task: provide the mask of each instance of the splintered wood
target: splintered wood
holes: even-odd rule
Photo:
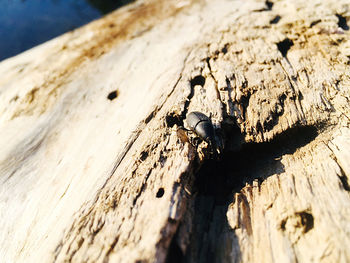
[[[148,0],[135,2],[83,27],[0,63],[0,203],[0,257],[3,262],[350,262],[350,231],[350,91],[350,0],[291,1],[217,0]],[[224,153],[216,160],[208,159],[209,147],[204,141],[196,147],[190,143],[192,134],[186,131],[185,116],[192,111],[199,111],[211,117],[218,139],[224,146]]]

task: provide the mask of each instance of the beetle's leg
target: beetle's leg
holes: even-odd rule
[[[215,144],[211,143],[210,145],[211,151],[211,153],[213,157],[213,159],[217,159],[218,157],[217,146],[216,148]]]
[[[185,142],[189,143],[190,141],[189,142],[189,137],[186,131],[187,130],[181,129],[183,128],[178,128],[176,131],[178,137],[182,143],[187,143]]]
[[[188,189],[185,187],[184,189],[186,193],[190,196],[192,196],[192,192]]]
[[[192,137],[188,137],[189,139],[189,143],[193,146],[194,146],[193,139]]]
[[[184,128],[186,127],[180,126],[177,128],[180,129],[184,130],[188,132],[193,132],[191,130]]]
[[[195,137],[193,140],[193,145],[197,148],[201,140],[199,137]]]

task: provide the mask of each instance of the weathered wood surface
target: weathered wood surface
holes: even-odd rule
[[[350,262],[350,231],[350,156],[349,103],[350,35],[347,22],[350,18],[350,4],[349,0],[305,1],[254,1],[250,0],[170,1],[138,1],[82,28],[69,33],[0,64],[0,227],[0,258],[5,262],[165,262],[234,262]],[[206,144],[202,143],[197,151],[187,140],[183,131],[178,129],[188,112],[195,110],[210,115],[226,147],[220,161],[208,160]]]

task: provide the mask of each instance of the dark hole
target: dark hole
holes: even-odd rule
[[[280,20],[281,18],[282,17],[278,15],[274,17],[270,22],[270,24],[277,24]]]
[[[197,85],[199,85],[203,87],[205,83],[205,78],[201,75],[199,75],[190,80],[191,87],[193,87]]]
[[[141,154],[140,158],[142,162],[143,161],[146,160],[146,159],[148,156],[149,155],[147,151],[143,151]]]
[[[226,54],[228,50],[228,44],[224,44],[226,45],[222,48],[221,52],[224,54]]]
[[[168,250],[168,254],[166,258],[166,263],[175,263],[184,262],[184,256],[182,251],[178,244],[177,245],[176,238],[174,237],[171,242],[170,246]]]
[[[154,112],[152,112],[146,117],[145,122],[147,124],[151,121],[154,116]]]
[[[213,160],[209,160],[205,162],[197,173],[195,186],[197,187],[198,194],[208,196],[214,196],[217,201],[224,202],[228,196],[232,196],[232,192],[237,192],[247,183],[251,184],[255,180],[262,181],[271,175],[284,172],[284,165],[278,160],[282,155],[294,153],[297,149],[305,145],[314,139],[318,134],[317,128],[313,126],[307,126],[305,127],[297,127],[289,130],[278,136],[270,142],[260,143],[249,143],[244,145],[237,151],[224,153],[219,161]]]
[[[347,21],[345,17],[341,15],[337,14],[336,15],[338,18],[338,26],[344,30],[349,30],[349,26],[347,25]]]
[[[284,220],[282,221],[280,226],[281,230],[285,231],[287,229],[285,227],[287,220]]]
[[[348,180],[348,179],[342,170],[343,175],[341,176],[339,176],[339,178],[341,182],[344,189],[344,190],[349,191],[350,191],[350,186]]]
[[[118,95],[118,91],[116,90],[111,92],[110,92],[107,97],[109,100],[114,100]]]
[[[157,198],[161,198],[164,194],[165,190],[164,192],[164,188],[159,188],[156,194],[156,195]]]
[[[291,46],[293,46],[293,41],[288,38],[286,38],[286,39],[278,43],[277,42],[277,46],[279,50],[284,57],[286,57],[287,53]]]
[[[165,119],[167,126],[168,127],[172,127],[176,124],[178,126],[183,126],[183,122],[180,118],[180,116],[179,116],[174,113],[171,113],[167,115]]]
[[[274,3],[270,1],[267,0],[265,3],[267,7],[267,10],[270,10],[268,11],[272,10],[273,5]]]
[[[302,92],[299,91],[298,94],[298,98],[299,100],[303,100],[304,98]]]
[[[305,233],[312,229],[314,225],[314,219],[313,215],[307,212],[303,212],[299,213],[299,214],[301,218],[302,225],[306,228],[304,228],[304,233]]]
[[[225,241],[221,242],[223,235],[227,230],[227,206],[233,202],[234,193],[239,193],[246,183],[251,184],[255,180],[259,188],[264,180],[272,175],[279,174],[284,171],[284,166],[280,159],[284,154],[290,154],[311,141],[318,135],[317,127],[310,126],[306,127],[298,127],[290,130],[278,136],[273,140],[267,143],[251,143],[242,145],[234,151],[225,152],[222,156],[221,160],[207,160],[198,171],[195,175],[195,182],[193,186],[194,206],[191,237],[191,242],[186,251],[185,258],[200,259],[196,262],[215,262],[216,257],[211,254],[219,247],[225,245]],[[303,229],[308,229],[312,223],[309,216],[304,215],[306,227]],[[227,140],[234,140],[237,135],[230,132],[226,135]],[[232,260],[235,262],[240,262],[238,249],[235,256],[237,260]],[[281,229],[285,228],[285,220],[281,225]]]
[[[252,93],[247,93],[247,94],[242,96],[240,100],[240,102],[243,107],[242,106],[243,110],[242,113],[241,111],[242,117],[244,117],[246,113],[246,109],[248,108],[250,100],[251,94]],[[247,85],[243,83],[243,87],[245,85]]]
[[[315,20],[317,21],[313,21],[310,25],[310,27],[312,27],[321,22],[321,20]]]

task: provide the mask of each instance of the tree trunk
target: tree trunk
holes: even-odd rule
[[[0,183],[0,209],[1,215],[0,256],[5,262],[350,262],[350,231],[350,128],[350,91],[350,34],[347,22],[350,18],[350,2],[346,0],[309,1],[197,0],[144,0],[138,1],[86,26],[57,38],[0,64]],[[216,131],[216,138],[223,146],[222,154],[216,156],[212,147],[204,141],[194,145],[196,133],[186,131],[186,115],[192,111],[200,111],[210,116]]]

